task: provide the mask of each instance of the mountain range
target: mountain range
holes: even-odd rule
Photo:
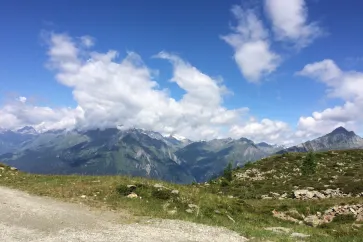
[[[254,161],[276,153],[317,151],[337,149],[363,148],[363,139],[355,134],[340,127],[331,133],[319,138],[287,149],[282,146],[268,144],[264,142],[256,143],[246,138],[234,139],[229,138],[195,142],[176,135],[162,135],[156,132],[139,129],[120,130],[116,128],[100,129],[84,131],[74,131],[57,130],[40,133],[28,126],[15,131],[0,130],[0,161],[28,172],[44,174],[76,174],[99,175],[114,175],[118,174],[153,178],[180,183],[203,182],[221,174],[228,163],[232,163],[233,167],[242,166],[247,162]]]

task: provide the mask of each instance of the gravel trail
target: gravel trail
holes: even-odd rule
[[[223,228],[207,226],[193,223],[174,220],[162,220],[158,219],[146,220],[136,223],[130,223],[126,215],[122,215],[121,213],[92,210],[86,206],[62,202],[48,198],[30,195],[24,192],[2,187],[0,187],[0,241],[9,242],[16,242],[20,241],[33,242],[95,242],[130,241],[135,242],[156,241],[165,242],[173,241],[177,242],[202,241],[216,241],[227,242],[248,241],[244,237],[240,236],[236,233]]]

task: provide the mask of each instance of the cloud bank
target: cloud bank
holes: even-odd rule
[[[15,128],[27,125],[33,125],[36,129],[44,131],[51,129],[84,129],[103,128],[121,126],[126,129],[134,127],[157,131],[163,133],[177,133],[192,139],[210,139],[231,136],[237,138],[241,135],[252,136],[258,133],[256,129],[252,132],[247,132],[248,128],[238,131],[236,127],[252,126],[258,125],[258,121],[243,121],[249,118],[249,109],[245,107],[234,109],[229,109],[223,106],[223,100],[225,95],[230,92],[221,81],[212,78],[176,55],[165,52],[161,52],[154,57],[169,61],[173,70],[173,75],[170,80],[178,85],[185,93],[180,100],[175,100],[166,89],[162,89],[156,81],[155,71],[148,68],[137,53],[129,52],[122,60],[117,51],[111,50],[105,53],[93,51],[94,40],[90,37],[73,38],[65,34],[58,34],[52,33],[47,37],[48,49],[48,66],[53,71],[58,82],[70,88],[78,105],[76,108],[54,108],[36,106],[27,102],[25,97],[21,97],[3,106],[0,110],[1,121],[0,126],[6,128]],[[280,121],[262,120],[261,129],[269,128],[267,141],[279,141],[274,134],[281,131]]]

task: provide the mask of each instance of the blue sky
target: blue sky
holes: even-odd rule
[[[320,135],[341,124],[362,134],[362,115],[356,112],[363,105],[361,92],[363,65],[363,32],[361,27],[363,2],[356,0],[339,1],[335,0],[293,0],[284,7],[284,0],[248,1],[168,1],[164,0],[148,1],[144,0],[126,1],[40,1],[0,0],[0,30],[3,34],[0,62],[0,95],[2,102],[0,109],[0,127],[14,128],[24,125],[32,125],[40,129],[59,128],[78,126],[93,127],[100,123],[107,126],[122,123],[167,133],[177,133],[194,138],[235,137],[244,136],[257,140],[266,140],[272,143],[295,142]],[[179,121],[184,118],[190,120],[197,116],[189,112],[192,106],[175,107],[181,111],[174,115],[161,113],[157,115],[156,121],[145,122],[140,110],[146,114],[157,113],[158,108],[152,109],[147,105],[137,104],[138,109],[127,114],[111,113],[107,108],[117,109],[119,104],[129,111],[136,105],[127,106],[130,102],[124,98],[109,100],[106,92],[100,93],[87,89],[81,79],[77,84],[58,79],[57,75],[64,72],[64,68],[59,65],[70,58],[56,60],[56,67],[49,68],[49,64],[54,64],[54,57],[48,52],[57,47],[53,40],[58,36],[66,36],[71,39],[61,39],[77,45],[82,36],[90,37],[93,44],[82,57],[85,62],[91,52],[105,53],[111,49],[119,52],[114,62],[119,63],[131,52],[136,53],[143,62],[143,67],[151,72],[149,79],[158,83],[157,90],[168,89],[168,97],[182,104],[186,93],[192,92],[180,87],[189,81],[194,83],[192,88],[198,88],[198,77],[205,75],[210,79],[209,87],[213,89],[213,83],[227,88],[231,94],[224,95],[220,92],[213,96],[193,94],[193,106],[199,114],[206,104],[195,100],[214,98],[224,100],[202,112],[210,112],[209,116],[200,118],[201,122]],[[268,53],[275,56],[263,65],[266,52],[245,52],[249,43],[265,43]],[[128,95],[135,99],[143,99],[143,92],[121,92],[119,96]],[[121,87],[130,83],[134,72],[123,73]],[[95,103],[84,99],[86,93],[104,102]],[[333,78],[324,78],[325,74],[334,72],[337,67],[341,71]],[[227,120],[214,122],[213,118],[230,115],[234,117]],[[100,117],[108,122],[90,122],[86,119]],[[250,33],[245,35],[238,32],[237,27],[249,29]],[[316,63],[314,67],[299,73],[306,65]],[[37,118],[31,117],[35,110],[43,110]],[[161,51],[167,55],[162,58],[154,58]],[[100,106],[112,101],[114,105],[105,107]],[[99,82],[97,88],[102,90],[104,82]],[[236,35],[232,43],[226,38]],[[260,24],[263,31],[256,29],[256,23]],[[250,59],[256,59],[257,70]],[[84,78],[91,78],[99,74],[94,73]],[[26,97],[26,101],[19,101],[19,97]],[[96,107],[100,107],[100,111],[92,113]],[[222,112],[213,112],[219,108],[224,108]],[[198,128],[189,130],[188,125]],[[107,84],[110,89],[115,84]],[[66,115],[69,119],[61,120]]]

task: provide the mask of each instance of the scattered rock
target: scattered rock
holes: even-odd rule
[[[295,232],[290,235],[290,236],[294,238],[298,238],[302,239],[310,237],[311,236],[306,234],[300,233]]]
[[[127,185],[127,188],[129,189],[129,193],[130,191],[131,193],[135,191],[137,187],[134,185]]]
[[[17,171],[18,169],[14,167],[10,167],[10,170],[13,171]]]
[[[221,214],[221,211],[217,210],[215,210],[213,211],[217,214]]]
[[[264,229],[267,230],[277,233],[290,233],[291,231],[291,229],[283,227],[268,227]]]
[[[192,214],[194,211],[191,209],[186,209],[185,211],[188,213]]]
[[[129,198],[136,198],[139,196],[135,193],[131,193],[125,197]]]
[[[154,184],[154,188],[160,189],[164,189],[165,187],[161,184]]]
[[[321,221],[318,216],[314,215],[309,215],[311,216],[307,216],[304,220],[304,222],[308,225],[315,227],[319,226],[321,223]]]
[[[79,196],[84,199],[87,198],[87,197],[88,196],[84,195]]]
[[[177,195],[179,194],[179,190],[172,190],[171,193]]]
[[[188,204],[188,207],[191,209],[198,209],[199,207],[197,205],[193,204]]]
[[[175,210],[169,210],[167,213],[170,215],[175,215],[177,212],[177,210],[173,209]]]

